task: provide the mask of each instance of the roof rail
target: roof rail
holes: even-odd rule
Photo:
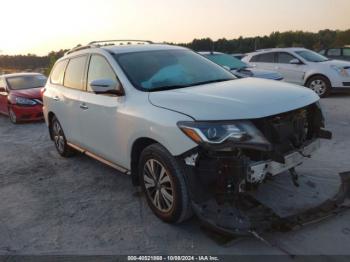
[[[124,45],[139,44],[137,45],[146,44],[153,44],[153,42],[152,41],[144,40],[104,40],[100,41],[95,41],[91,42],[84,46],[78,46],[73,48],[64,54],[66,55],[70,54],[74,52],[86,49],[92,48],[96,48],[106,46],[112,46],[117,44],[118,42],[118,45]]]
[[[99,41],[94,41],[89,43],[88,45],[95,45],[99,46],[108,45],[116,45],[114,44],[119,43],[119,45],[125,45],[123,44],[129,45],[133,43],[136,44],[153,44],[153,42],[152,41],[144,40],[103,40]]]

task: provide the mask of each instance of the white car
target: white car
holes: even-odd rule
[[[295,179],[295,168],[319,147],[320,138],[329,138],[330,132],[323,130],[324,120],[318,103],[319,97],[309,89],[277,81],[254,79],[237,79],[228,71],[191,50],[176,46],[129,41],[122,46],[115,40],[101,43],[95,42],[72,50],[56,62],[44,91],[44,115],[52,139],[59,154],[65,157],[70,156],[76,151],[82,152],[131,176],[133,183],[142,187],[150,207],[157,216],[167,222],[177,223],[189,218],[193,210],[201,219],[208,220],[202,209],[208,201],[216,200],[214,205],[222,206],[222,198],[234,204],[238,196],[249,190],[253,190],[268,177],[290,170]],[[237,220],[232,220],[234,229]]]
[[[258,68],[269,70],[274,70],[282,74],[286,82],[288,82],[305,86],[313,90],[321,97],[327,96],[330,92],[338,90],[350,90],[350,62],[335,60],[331,60],[313,51],[303,48],[275,48],[255,52],[247,54],[242,60]]]

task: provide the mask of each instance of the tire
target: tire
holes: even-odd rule
[[[322,98],[327,97],[330,93],[331,89],[331,85],[329,80],[325,77],[320,75],[318,76],[314,76],[309,79],[306,84],[306,86],[312,90]]]
[[[67,141],[61,125],[58,120],[54,115],[53,117],[50,126],[50,132],[52,135],[53,139],[56,149],[61,156],[64,157],[69,157],[73,156],[75,152],[73,148],[70,147],[67,143]]]
[[[9,117],[10,121],[14,124],[18,124],[18,121],[16,115],[13,111],[11,107],[8,108]]]
[[[146,196],[148,204],[155,215],[166,223],[179,223],[189,219],[192,215],[192,210],[189,196],[184,176],[184,171],[176,160],[164,147],[159,144],[152,144],[144,149],[140,156],[139,167],[140,184]]]

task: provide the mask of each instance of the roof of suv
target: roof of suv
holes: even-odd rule
[[[289,48],[275,48],[265,49],[257,50],[254,52],[248,53],[248,55],[262,53],[274,52],[283,51],[288,51],[293,52],[306,50],[305,48],[299,47],[291,47]]]
[[[81,47],[81,49],[74,50],[74,49],[65,54],[63,58],[71,56],[78,54],[87,53],[89,53],[94,50],[100,50],[102,49],[108,51],[108,52],[118,54],[122,53],[139,52],[146,51],[167,50],[172,50],[176,49],[181,50],[187,50],[187,48],[173,45],[163,44],[156,44],[150,43],[152,44],[138,44],[116,45],[108,45],[96,46],[92,45],[92,46]]]

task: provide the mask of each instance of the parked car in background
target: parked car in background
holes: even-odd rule
[[[242,60],[251,64],[257,68],[268,70],[275,70],[282,74],[286,82],[288,82],[305,86],[313,90],[321,97],[325,97],[333,91],[340,90],[350,90],[350,62],[335,60],[331,60],[313,51],[303,48],[276,48],[272,49],[261,50],[249,54]]]
[[[242,58],[246,56],[245,54],[237,53],[233,54],[231,54],[232,56],[240,60],[242,60]]]
[[[0,75],[0,112],[3,114],[8,115],[10,119],[14,124],[22,121],[31,121],[43,119],[42,104],[41,89],[45,86],[47,78],[44,75],[36,73],[18,73],[14,74]]]
[[[226,68],[230,70],[233,74],[239,78],[252,77],[268,79],[275,80],[282,80],[283,78],[281,74],[277,72],[260,69],[255,68],[232,56],[228,54],[217,52],[199,52],[199,53],[213,62]]]
[[[323,49],[318,53],[330,59],[334,59],[341,60],[350,61],[350,47],[344,47],[342,48],[335,48]]]
[[[59,154],[64,157],[71,156],[75,149],[130,175],[134,185],[140,185],[154,214],[164,221],[171,223],[178,223],[189,218],[194,211],[205,222],[224,226],[225,230],[240,231],[251,234],[251,218],[256,222],[257,215],[248,208],[238,211],[246,202],[238,203],[247,191],[254,191],[258,185],[289,169],[295,178],[295,170],[306,158],[319,148],[320,138],[331,138],[324,128],[324,119],[318,102],[319,98],[314,92],[302,87],[282,82],[252,78],[238,79],[230,72],[189,49],[176,46],[129,40],[121,41],[95,41],[88,45],[73,49],[56,62],[45,88],[44,97],[44,114],[50,135]],[[233,212],[222,225],[222,214],[229,214]],[[266,218],[262,221],[266,227]]]

